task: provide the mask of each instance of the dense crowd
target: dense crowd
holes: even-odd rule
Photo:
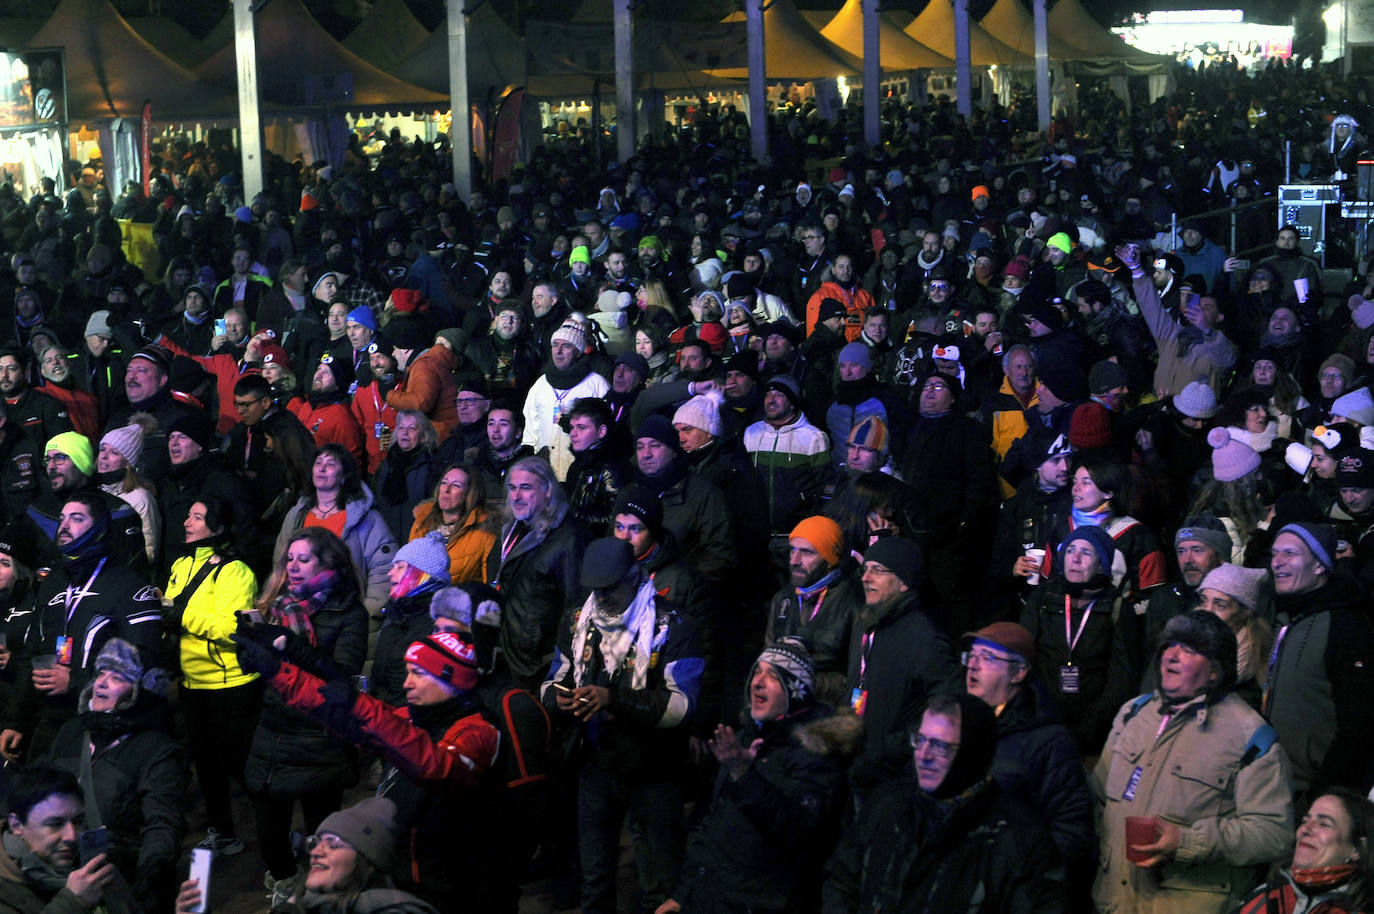
[[[1109,91],[1084,89],[1080,120],[1027,139],[1018,105],[959,118],[945,101],[885,108],[883,145],[857,143],[857,111],[827,122],[799,102],[773,113],[768,162],[749,160],[747,123],[735,110],[701,108],[689,128],[619,164],[573,130],[462,200],[446,178],[447,150],[393,136],[374,160],[353,145],[339,166],[270,160],[267,190],[244,201],[228,150],[171,139],[157,147],[151,200],[131,186],[112,199],[94,162],[26,200],[0,191],[0,226],[9,254],[0,285],[0,752],[12,763],[0,846],[0,911],[191,912],[204,898],[185,872],[186,809],[202,803],[207,832],[190,838],[214,857],[245,852],[233,786],[247,794],[274,911],[516,911],[525,881],[551,877],[562,905],[614,912],[622,832],[628,825],[643,911],[1370,911],[1374,905],[1374,704],[1370,594],[1374,573],[1374,274],[1323,271],[1268,208],[1238,210],[1236,250],[1214,210],[1271,197],[1283,168],[1273,138],[1299,143],[1298,179],[1354,186],[1366,90],[1320,69],[1278,64],[1250,76],[1228,66],[1179,71],[1176,92],[1133,115]],[[153,283],[121,253],[121,218],[151,223],[162,271]],[[376,795],[341,809],[360,782]]]

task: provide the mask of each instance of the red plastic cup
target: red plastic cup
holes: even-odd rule
[[[1135,863],[1139,863],[1149,859],[1152,855],[1134,851],[1132,846],[1140,846],[1153,844],[1157,839],[1158,831],[1154,817],[1144,817],[1133,816],[1125,818],[1126,860]]]

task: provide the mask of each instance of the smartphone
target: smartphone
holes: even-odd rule
[[[1240,270],[1248,270],[1251,266],[1251,260],[1247,258],[1236,258],[1235,269]]]
[[[82,832],[79,839],[79,847],[80,863],[84,865],[97,856],[106,852],[108,845],[108,830],[103,826],[97,829],[87,830]]]
[[[208,908],[211,886],[211,865],[213,857],[213,853],[209,848],[193,848],[190,870],[188,877],[197,881],[201,899],[197,905],[189,909],[194,914],[205,914]]]
[[[225,319],[222,318],[214,320],[214,335],[227,335],[227,323]]]

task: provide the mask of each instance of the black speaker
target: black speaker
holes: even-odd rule
[[[1374,200],[1374,159],[1362,159],[1357,162],[1357,200]]]

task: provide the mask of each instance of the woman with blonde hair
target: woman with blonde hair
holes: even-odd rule
[[[135,468],[142,454],[145,436],[156,430],[156,421],[151,414],[140,412],[130,416],[129,425],[110,430],[101,438],[97,458],[98,481],[103,491],[116,496],[131,506],[140,517],[146,552],[150,565],[156,567],[157,549],[160,542],[162,524],[153,484],[138,475]]]
[[[495,543],[499,529],[499,519],[485,507],[487,493],[484,475],[465,463],[453,463],[446,468],[434,490],[434,499],[415,506],[414,515],[415,519],[409,533],[409,540],[414,540],[436,531],[442,536],[450,559],[450,574],[453,583],[485,580],[484,562]]]

